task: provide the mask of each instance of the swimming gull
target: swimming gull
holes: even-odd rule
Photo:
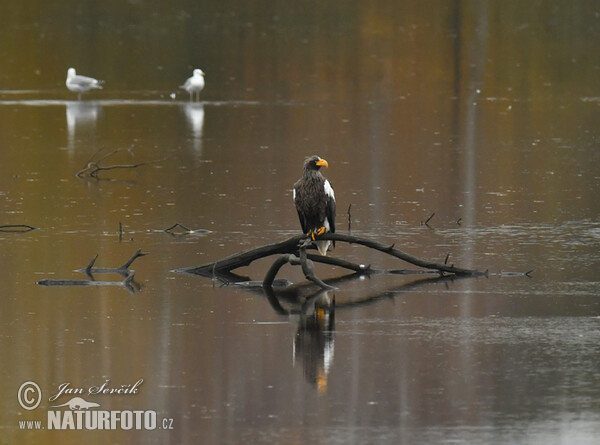
[[[103,80],[99,80],[89,77],[76,74],[76,70],[73,68],[69,68],[67,72],[66,87],[71,91],[78,93],[78,99],[81,100],[81,94],[91,89],[102,89]]]
[[[182,84],[179,88],[185,89],[190,95],[190,102],[193,98],[193,94],[196,93],[196,101],[198,101],[200,92],[202,91],[205,85],[204,77],[205,73],[200,69],[193,69],[193,76],[187,79],[183,86]]]

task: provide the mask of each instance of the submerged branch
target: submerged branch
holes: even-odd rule
[[[97,281],[92,279],[90,280],[70,280],[48,279],[44,279],[36,282],[36,284],[43,286],[121,286],[127,289],[129,292],[134,293],[136,289],[139,289],[139,286],[135,285],[134,280],[135,271],[130,271],[123,281]]]
[[[15,225],[0,225],[0,232],[5,232],[10,233],[15,232],[19,233],[22,232],[26,232],[36,230],[39,228],[24,224],[17,224]]]
[[[112,268],[99,268],[93,267],[97,258],[98,258],[98,254],[93,258],[86,268],[76,270],[76,272],[83,273],[91,277],[94,273],[97,274],[116,273],[120,274],[124,276],[130,272],[129,267],[137,258],[147,255],[147,253],[143,253],[139,248],[129,260],[122,265],[118,267]]]
[[[141,286],[133,281],[135,271],[128,269],[136,259],[147,254],[138,249],[129,260],[122,265],[114,268],[100,268],[94,267],[98,255],[97,253],[87,266],[83,269],[76,270],[76,272],[85,273],[89,279],[85,280],[49,279],[43,279],[35,283],[42,286],[124,286],[129,292],[134,293],[136,289],[139,290]],[[122,281],[96,281],[93,274],[107,274],[114,273],[122,275],[125,279]]]
[[[180,223],[176,223],[171,226],[165,229],[161,230],[163,232],[168,233],[172,235],[189,235],[187,234],[204,235],[212,232],[206,229],[191,229]],[[180,229],[183,231],[178,231],[175,229]]]
[[[278,272],[284,264],[301,265],[306,278],[314,282],[323,288],[330,288],[315,275],[313,262],[323,263],[341,267],[362,275],[377,273],[398,274],[421,273],[436,273],[440,275],[475,276],[487,275],[487,271],[463,268],[422,259],[406,253],[394,247],[364,238],[344,234],[332,233],[327,233],[319,237],[319,240],[328,240],[353,244],[358,244],[394,257],[427,270],[375,270],[370,265],[356,264],[339,258],[307,254],[305,249],[314,244],[304,235],[299,235],[277,243],[263,246],[232,255],[218,261],[196,267],[191,267],[179,269],[174,272],[200,275],[213,279],[217,278],[224,282],[246,281],[245,277],[241,277],[232,271],[240,267],[247,266],[256,260],[273,255],[281,255],[271,266],[264,278],[263,285],[268,286],[272,285]]]
[[[100,149],[94,154],[86,164],[86,166],[76,173],[76,177],[81,178],[86,176],[96,178],[101,171],[105,171],[117,169],[132,169],[161,162],[169,158],[167,157],[156,160],[141,162],[130,164],[100,165],[100,163],[115,154],[122,151],[121,149],[116,149],[103,156],[99,159],[95,161],[94,158],[102,149]]]

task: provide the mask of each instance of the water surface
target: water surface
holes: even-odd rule
[[[600,180],[598,141],[600,95],[597,10],[586,2],[529,4],[456,1],[443,4],[377,1],[336,4],[271,5],[265,9],[243,2],[186,2],[179,7],[133,2],[122,5],[19,4],[0,6],[3,71],[0,75],[0,224],[30,224],[39,230],[23,233],[0,233],[0,278],[1,285],[0,345],[4,358],[0,424],[9,443],[285,443],[594,443],[600,432],[599,316]],[[286,239],[300,231],[290,192],[305,157],[317,153],[329,161],[328,177],[336,190],[338,230],[384,242],[421,257],[489,271],[489,277],[451,280],[427,276],[374,276],[343,281],[329,294],[307,285],[271,294],[175,273],[175,269],[208,263],[241,250]],[[155,410],[160,418],[174,419],[172,431],[21,431],[17,421],[45,419],[50,397],[64,381],[85,389],[109,380],[116,386],[144,380],[137,395],[88,395],[105,410]],[[139,249],[149,254],[135,261],[135,293],[121,286],[41,287],[35,282],[44,279],[86,279],[74,270],[86,267],[97,253],[96,267],[118,267]],[[104,90],[88,93],[81,103],[63,87],[67,67],[107,80]],[[409,268],[374,251],[339,243],[332,255],[382,268]],[[88,162],[118,149],[104,165],[160,161],[136,168],[101,172],[98,179],[75,177]],[[196,66],[208,73],[201,103],[192,105],[178,87]],[[37,382],[44,392],[40,407],[30,412],[18,406],[16,391],[27,379]],[[239,272],[261,280],[272,260],[262,260]],[[301,272],[285,266],[280,277],[305,285]],[[335,279],[346,272],[319,265],[318,276]],[[201,232],[170,234],[162,231],[176,223]],[[122,281],[118,274],[106,274],[96,279]],[[509,274],[533,271],[530,278]]]

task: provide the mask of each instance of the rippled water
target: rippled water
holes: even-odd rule
[[[5,395],[0,406],[0,425],[9,443],[284,443],[468,443],[503,444],[594,443],[600,432],[599,355],[600,297],[600,178],[598,142],[598,35],[594,8],[550,2],[543,12],[520,3],[456,2],[429,10],[412,3],[379,1],[334,6],[312,3],[301,10],[287,2],[264,11],[242,2],[185,4],[181,9],[135,3],[71,9],[59,1],[54,10],[0,7],[5,68],[0,75],[0,225],[29,224],[38,230],[0,233],[0,278],[3,302],[0,330]],[[174,272],[296,235],[300,231],[290,192],[305,157],[316,152],[330,162],[325,173],[336,190],[338,231],[377,240],[419,257],[488,271],[487,277],[453,279],[434,275],[379,275],[339,278],[347,272],[318,264],[318,276],[335,280],[336,291],[324,292],[307,285],[300,271],[285,265],[278,276],[296,285],[270,292]],[[132,384],[143,379],[137,395],[82,395],[105,410],[155,410],[159,419],[173,419],[171,431],[22,431],[19,420],[44,420],[61,383],[79,387]],[[86,280],[85,266],[115,269],[139,250],[149,255],[134,260],[131,287],[119,273],[95,273],[93,279],[118,283],[110,286],[39,286],[39,280]],[[382,269],[412,267],[378,252],[339,242],[331,255]],[[62,86],[67,66],[107,80],[105,89],[88,93],[80,103]],[[197,65],[207,73],[201,104],[190,104],[177,88]],[[37,383],[44,393],[40,406],[31,412],[18,405],[17,390],[28,379]],[[96,178],[75,176],[91,161],[114,152],[101,165],[145,164],[133,169],[106,170]],[[237,272],[261,281],[273,259],[265,259]],[[193,231],[164,232],[176,222]]]

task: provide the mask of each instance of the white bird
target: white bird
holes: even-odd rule
[[[69,68],[67,72],[67,78],[65,83],[68,89],[71,91],[78,93],[78,99],[81,100],[81,94],[91,89],[102,89],[103,80],[99,80],[89,77],[76,74],[76,70],[73,68]]]
[[[196,101],[198,101],[200,92],[202,91],[205,85],[205,81],[204,79],[205,73],[200,69],[194,69],[192,77],[188,78],[184,84],[180,86],[181,89],[185,89],[190,95],[190,102],[193,98],[193,94],[196,93]]]

